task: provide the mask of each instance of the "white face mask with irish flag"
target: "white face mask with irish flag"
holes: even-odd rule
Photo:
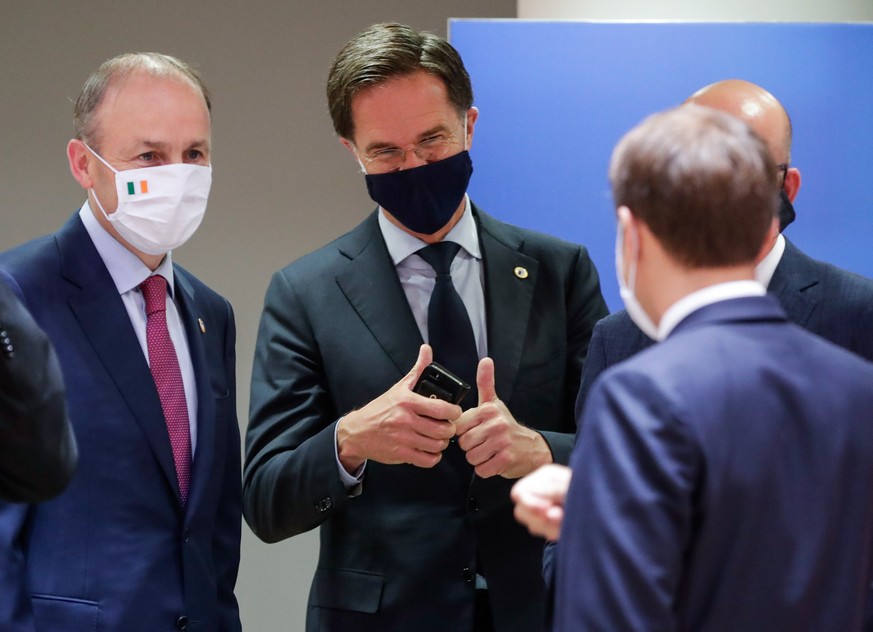
[[[114,173],[118,202],[115,212],[107,215],[93,187],[91,191],[99,208],[110,223],[126,241],[141,252],[151,255],[162,255],[184,244],[194,233],[203,219],[211,186],[212,167],[179,163],[119,171],[114,168],[86,144],[86,148]]]

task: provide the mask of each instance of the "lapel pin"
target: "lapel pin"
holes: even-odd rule
[[[201,332],[205,334],[206,332],[206,328],[204,322],[202,318],[198,318],[198,321]]]
[[[514,267],[514,273],[517,278],[521,279],[525,279],[529,276],[527,269],[520,266]]]

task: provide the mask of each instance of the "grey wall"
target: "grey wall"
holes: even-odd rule
[[[213,2],[206,0],[121,2],[104,0],[82,2],[0,0],[0,251],[58,228],[86,197],[69,174],[63,149],[72,132],[71,105],[88,74],[107,58],[128,50],[154,50],[175,55],[199,66],[213,91],[214,182],[206,219],[194,238],[174,257],[233,302],[238,319],[238,370],[240,426],[245,429],[251,360],[263,293],[273,271],[352,227],[373,208],[355,164],[333,135],[325,103],[323,81],[332,58],[346,40],[373,22],[394,20],[445,35],[447,17],[515,17],[516,0],[367,1]],[[312,532],[272,546],[260,542],[245,528],[238,591],[245,629],[255,631],[302,630],[307,590],[317,557],[317,535]]]

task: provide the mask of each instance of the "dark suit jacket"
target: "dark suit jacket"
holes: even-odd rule
[[[786,248],[768,287],[768,293],[777,298],[791,321],[820,336],[873,362],[873,280],[863,277],[809,257],[786,239]],[[626,311],[622,310],[598,323],[593,334],[576,408],[576,417],[580,419],[585,399],[593,383],[602,371],[653,344],[632,322]]]
[[[540,626],[544,599],[540,572],[542,540],[533,538],[513,519],[509,491],[513,481],[501,478],[477,479],[454,444],[434,469],[367,463],[362,494],[350,498],[337,472],[334,435],[337,418],[384,393],[413,367],[422,340],[373,214],[353,231],[275,274],[268,290],[255,355],[244,481],[246,517],[256,534],[270,543],[321,526],[320,558],[309,599],[307,630],[471,630],[475,568],[486,575],[497,630],[533,630]],[[574,441],[573,404],[593,323],[606,313],[596,272],[584,248],[499,222],[474,208],[483,254],[489,355],[495,360],[497,392],[518,420],[542,432],[557,462],[566,462]],[[526,279],[515,276],[517,265],[529,271]]]
[[[683,320],[667,340],[608,370],[591,390],[571,464],[573,471],[557,558],[556,630],[734,631],[859,630],[873,567],[873,393],[873,365],[790,323],[772,296],[727,300],[701,308]]]
[[[873,321],[873,281],[823,262],[812,259],[786,239],[786,248],[768,287],[768,293],[777,298],[791,321],[820,336],[869,360],[873,360],[873,336],[870,332],[870,325]],[[598,322],[592,335],[576,405],[576,418],[581,420],[584,405],[591,387],[603,371],[654,344],[631,320],[626,311],[622,310]],[[549,586],[553,575],[554,547],[550,544],[545,549],[543,573]],[[873,632],[873,600],[871,600],[871,621],[865,629]]]
[[[238,608],[233,592],[238,567],[241,520],[239,437],[235,406],[235,326],[230,304],[180,267],[174,267],[175,297],[188,340],[198,387],[197,439],[188,503],[182,508],[167,429],[152,376],[118,291],[77,214],[56,234],[30,242],[0,256],[0,266],[13,276],[30,310],[55,346],[67,385],[69,413],[79,442],[80,464],[67,491],[54,500],[38,505],[0,506],[0,627],[5,631],[71,632],[100,629],[151,632],[185,626],[187,630],[240,630]]]
[[[55,353],[48,340],[7,284],[8,278],[0,272],[0,499],[15,502],[37,502],[55,496],[65,488],[72,476],[77,459],[76,443],[67,416],[63,379]]]

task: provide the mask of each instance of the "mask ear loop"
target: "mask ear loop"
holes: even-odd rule
[[[352,149],[362,174],[369,175],[355,145],[352,143]]]
[[[116,175],[120,172],[114,168],[104,159],[86,143],[82,141],[83,145],[102,163]],[[103,214],[107,221],[111,221],[109,215],[105,210],[100,201],[95,189],[92,187],[88,190],[93,196],[98,207]]]
[[[638,238],[635,227],[631,226],[628,235],[631,240],[632,259],[628,272],[628,286],[631,292],[636,296],[635,287],[639,254],[639,247]]]
[[[117,174],[120,172],[114,168],[102,157],[96,152],[86,143],[82,141],[83,145],[102,163],[114,173]]]

